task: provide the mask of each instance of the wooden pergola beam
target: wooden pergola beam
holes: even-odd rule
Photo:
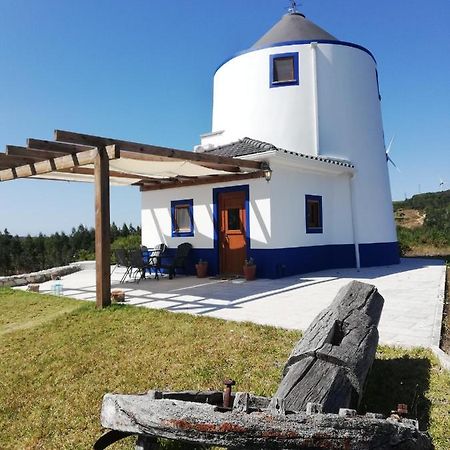
[[[216,165],[215,168],[222,167],[226,165],[240,168],[258,170],[263,168],[263,163],[259,161],[247,160],[208,154],[179,150],[163,147],[113,139],[60,130],[55,130],[55,140],[58,141],[81,145],[89,145],[98,147],[116,144],[120,146],[122,157],[130,158],[132,153],[141,155],[141,159],[149,155],[156,157],[170,158],[170,160],[181,160],[208,167],[212,164]]]
[[[80,145],[67,143],[42,140],[31,138],[27,138],[27,147],[32,148],[38,150],[43,150],[61,152],[66,154],[71,153],[76,153],[87,150],[95,148],[97,146],[87,145]]]
[[[36,162],[36,159],[28,157],[22,156],[14,156],[3,153],[0,153],[0,159],[4,164],[8,164],[8,167],[12,168],[14,167],[18,167],[23,165],[32,163]]]
[[[19,157],[28,159],[28,160],[36,162],[37,161],[41,161],[49,158],[43,158],[45,157],[35,155],[31,152],[27,152],[25,148],[22,152],[22,148],[19,148],[14,146],[8,145],[6,148],[5,153],[7,156],[14,157]]]
[[[201,177],[191,180],[185,181],[181,181],[170,183],[159,184],[155,185],[151,184],[144,184],[140,187],[140,191],[143,192],[155,190],[159,190],[175,188],[189,186],[193,186],[225,182],[232,181],[237,181],[249,179],[262,178],[265,176],[264,171],[259,171],[243,174],[212,175],[209,176]]]
[[[72,167],[85,165],[94,163],[97,156],[98,150],[94,149],[85,151],[75,154],[71,154],[56,158],[14,167],[10,165],[10,169],[5,169],[0,171],[0,181],[7,181],[19,178],[24,178],[36,175],[40,175],[60,170],[68,169]],[[109,146],[104,150],[109,159],[114,159],[120,156],[119,149],[115,146]]]
[[[6,154],[14,156],[26,156],[35,157],[42,160],[49,159],[66,155],[69,152],[61,151],[51,151],[26,147],[7,145],[6,148]]]

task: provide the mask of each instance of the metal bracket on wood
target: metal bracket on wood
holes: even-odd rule
[[[133,435],[133,433],[129,433],[115,430],[111,430],[106,433],[99,438],[94,445],[93,450],[103,450],[115,443],[129,436]]]

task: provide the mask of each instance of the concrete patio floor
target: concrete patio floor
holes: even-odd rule
[[[379,327],[380,343],[405,347],[418,346],[431,347],[439,345],[443,309],[445,276],[445,263],[440,260],[408,258],[402,259],[400,265],[361,269],[358,273],[355,269],[328,270],[274,280],[260,279],[249,282],[242,280],[199,279],[194,277],[178,276],[172,281],[165,277],[159,280],[147,279],[137,283],[132,281],[122,284],[118,283],[125,270],[117,268],[112,275],[112,287],[124,290],[128,304],[144,307],[209,316],[230,320],[247,321],[292,329],[305,330],[317,314],[331,302],[340,288],[351,280],[355,279],[375,285],[384,298],[385,303]],[[95,300],[95,272],[91,265],[76,273],[63,277],[64,296],[87,300]],[[41,293],[51,292],[52,281],[41,284]]]

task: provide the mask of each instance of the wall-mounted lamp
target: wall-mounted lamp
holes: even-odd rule
[[[268,182],[271,180],[272,174],[272,170],[268,164],[267,162],[263,162],[262,167],[263,173],[264,171],[264,176],[267,182]]]

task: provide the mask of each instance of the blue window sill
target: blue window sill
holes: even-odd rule
[[[319,234],[323,233],[323,228],[307,228],[306,231],[307,234]]]
[[[172,237],[192,237],[194,236],[194,232],[172,232]]]

